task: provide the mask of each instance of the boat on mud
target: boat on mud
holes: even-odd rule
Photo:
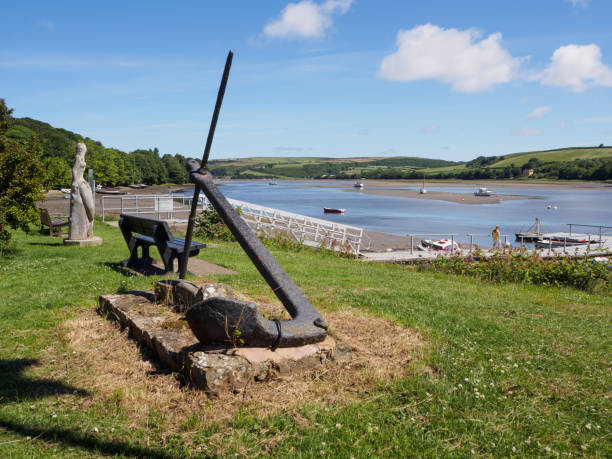
[[[124,195],[127,193],[123,191],[122,192],[119,188],[103,187],[99,185],[97,186],[96,187],[96,193],[100,194],[115,195]]]
[[[481,187],[476,191],[474,192],[474,196],[491,196],[493,193],[494,192],[485,187]]]

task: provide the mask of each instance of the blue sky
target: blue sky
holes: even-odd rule
[[[408,155],[466,161],[478,156],[571,146],[612,145],[612,2],[607,0],[469,1],[373,1],[359,0],[265,1],[226,1],[220,2],[107,1],[103,2],[10,2],[2,7],[3,38],[0,45],[0,94],[18,117],[29,116],[101,141],[106,146],[127,150],[158,147],[162,153],[201,156],[227,51],[231,48],[236,54],[210,158],[258,156],[328,156],[332,157]]]

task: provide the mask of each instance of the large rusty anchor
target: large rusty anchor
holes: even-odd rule
[[[232,59],[232,51],[229,52],[201,165],[192,160],[188,162],[191,181],[195,184],[195,188],[185,241],[185,254],[189,253],[199,193],[201,189],[278,298],[292,317],[290,321],[269,320],[260,313],[256,304],[226,298],[214,297],[193,305],[186,313],[188,323],[197,338],[202,342],[224,342],[238,335],[245,345],[279,347],[290,347],[319,342],[325,339],[328,327],[324,319],[310,303],[296,285],[214,184],[212,174],[205,169]],[[184,280],[188,258],[184,256],[181,263],[180,276]]]

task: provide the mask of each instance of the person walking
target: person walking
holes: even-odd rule
[[[494,250],[496,248],[501,248],[500,235],[500,227],[496,226],[494,230],[492,232],[493,246]]]

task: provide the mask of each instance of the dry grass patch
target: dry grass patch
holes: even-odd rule
[[[78,399],[84,409],[98,403],[110,411],[117,410],[132,420],[135,426],[146,427],[151,409],[161,414],[164,421],[164,435],[190,436],[182,426],[187,418],[195,416],[204,424],[214,423],[231,428],[231,419],[238,409],[260,418],[286,410],[297,412],[300,406],[312,403],[331,404],[356,402],[397,378],[408,375],[411,371],[411,362],[422,357],[424,345],[422,338],[412,330],[382,319],[364,315],[354,310],[325,313],[333,337],[351,346],[353,352],[351,362],[345,363],[329,362],[326,367],[264,382],[252,382],[242,392],[219,399],[210,399],[204,392],[183,387],[176,374],[169,372],[151,357],[147,349],[138,346],[117,324],[99,316],[94,310],[88,310],[76,317],[65,322],[62,331],[68,343],[69,353],[60,358],[68,360],[67,365],[56,368],[54,376],[91,393],[86,397]],[[274,315],[282,306],[268,305],[262,309]]]

